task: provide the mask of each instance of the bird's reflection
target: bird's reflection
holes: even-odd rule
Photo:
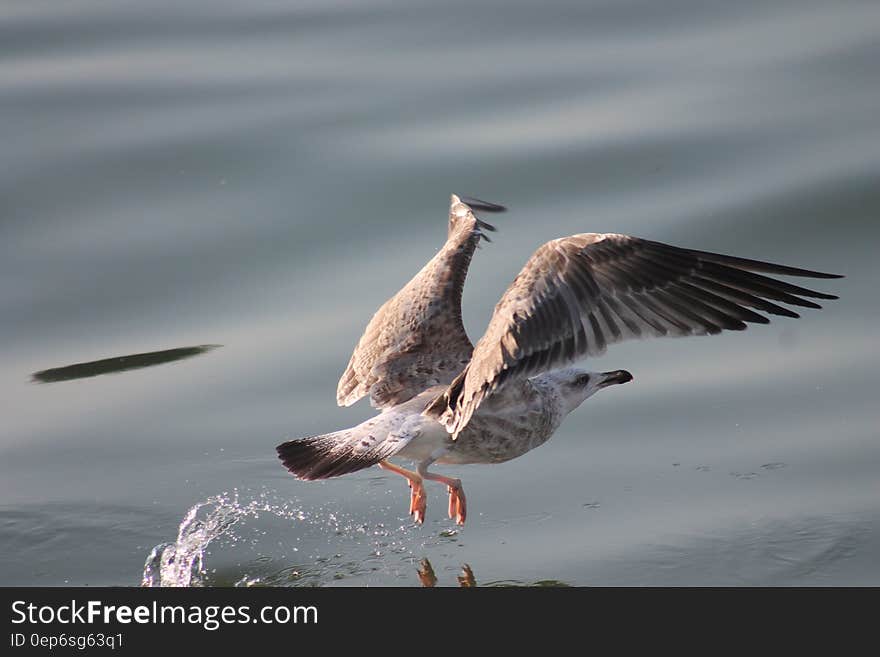
[[[423,558],[420,563],[417,572],[420,581],[423,587],[430,588],[435,587],[438,581],[436,575],[430,562],[427,558]]]
[[[420,562],[417,573],[422,586],[428,588],[435,587],[438,581],[434,570],[430,562],[427,558],[423,558]],[[461,573],[457,578],[460,587],[465,588],[476,587],[476,581],[472,570],[468,564],[463,564]]]
[[[476,581],[473,572],[468,564],[464,564],[462,567],[462,573],[457,577],[460,587],[464,588],[469,587],[476,587]]]
[[[61,367],[48,369],[34,373],[32,377],[35,382],[45,383],[65,381],[92,377],[100,375],[148,367],[192,357],[214,349],[222,345],[208,344],[120,356],[93,361],[73,364]]]
[[[570,587],[567,583],[557,580],[548,579],[536,581],[529,583],[516,580],[509,580],[489,582],[484,583],[483,586],[517,586],[540,587]],[[422,586],[429,588],[435,587],[438,583],[438,579],[430,562],[427,558],[423,558],[419,563],[417,574]],[[467,564],[463,564],[461,572],[457,577],[458,586],[464,588],[476,587],[477,583],[472,568]]]

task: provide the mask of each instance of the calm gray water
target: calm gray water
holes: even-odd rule
[[[880,423],[877,345],[880,215],[880,6],[874,2],[589,1],[585,2],[391,2],[7,0],[0,3],[0,405],[0,585],[230,584],[419,585],[418,564],[427,557],[441,584],[454,585],[464,563],[480,583],[807,585],[880,585]],[[493,219],[500,231],[475,257],[464,299],[465,323],[478,339],[498,297],[534,249],[548,239],[586,230],[626,232],[662,241],[845,274],[847,278],[815,285],[842,297],[818,311],[732,335],[618,345],[589,367],[633,371],[635,383],[600,394],[571,415],[549,444],[506,465],[447,468],[465,481],[470,509],[468,525],[458,531],[445,516],[445,489],[431,487],[426,525],[411,526],[403,480],[375,469],[318,484],[295,481],[278,464],[273,447],[284,439],[342,428],[370,416],[368,404],[336,408],[335,383],[371,313],[430,257],[444,240],[449,193],[470,194],[509,205],[511,212]],[[47,368],[197,345],[223,345],[196,356],[118,373],[38,384],[31,375]]]

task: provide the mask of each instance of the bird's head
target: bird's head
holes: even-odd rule
[[[577,368],[569,368],[552,373],[565,405],[565,412],[569,413],[575,409],[588,398],[600,390],[610,386],[626,383],[633,380],[633,376],[626,370],[618,370],[606,372],[592,372]]]

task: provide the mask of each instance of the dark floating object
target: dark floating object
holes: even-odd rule
[[[49,369],[37,372],[32,375],[33,382],[48,383],[72,380],[148,367],[189,358],[217,348],[222,345],[209,344],[171,349],[109,358],[95,361],[73,364],[62,367]]]

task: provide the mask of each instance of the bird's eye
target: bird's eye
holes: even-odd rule
[[[582,386],[586,386],[590,381],[590,375],[588,374],[583,374],[578,377],[576,381],[578,385]]]

